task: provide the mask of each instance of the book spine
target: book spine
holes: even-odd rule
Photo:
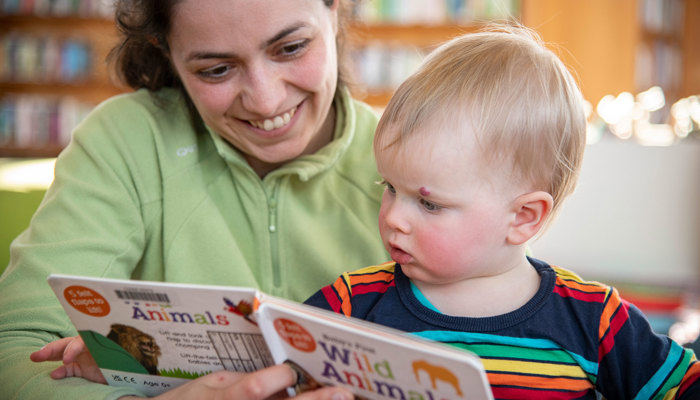
[[[0,0],[0,15],[30,15],[46,17],[70,17],[95,18],[112,18],[114,10],[112,2],[108,0]]]
[[[0,37],[0,43],[2,43],[0,58],[2,65],[0,69],[0,81],[59,83],[73,83],[87,80],[93,75],[92,60],[94,51],[90,43],[84,40],[76,38],[64,38],[58,39],[52,36],[12,32]]]
[[[95,105],[81,102],[69,97],[63,97],[32,95],[5,94],[0,100],[0,144],[11,144],[22,147],[51,144],[65,146],[70,140],[73,129],[79,124]]]
[[[363,2],[355,6],[354,14],[363,21],[368,23],[411,24],[423,24],[427,25],[440,24],[463,24],[482,19],[503,19],[516,16],[520,8],[520,0],[413,0],[409,1],[395,0],[375,0],[367,2]]]

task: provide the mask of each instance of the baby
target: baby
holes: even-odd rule
[[[596,391],[609,399],[636,398],[700,398],[700,366],[693,353],[664,336],[655,334],[640,311],[620,298],[616,289],[596,282],[586,282],[571,272],[526,255],[527,243],[543,230],[575,186],[585,146],[586,125],[582,95],[562,62],[530,31],[523,27],[497,26],[489,30],[455,38],[433,52],[418,71],[399,87],[381,118],[374,143],[377,164],[385,186],[379,218],[380,234],[393,262],[346,273],[310,298],[307,303],[470,350],[482,358],[495,398],[543,399],[597,399]]]

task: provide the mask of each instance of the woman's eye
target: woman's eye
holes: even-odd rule
[[[428,211],[437,211],[441,209],[442,207],[434,203],[424,199],[421,199],[420,202],[423,207]]]
[[[286,57],[295,56],[307,47],[309,40],[301,40],[282,46],[280,50],[280,54]]]
[[[209,79],[216,79],[224,77],[231,69],[231,67],[227,65],[219,65],[214,67],[202,70],[198,74],[203,77]]]

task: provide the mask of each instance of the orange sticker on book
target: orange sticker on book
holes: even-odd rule
[[[313,352],[316,348],[316,343],[312,335],[307,330],[297,323],[288,319],[283,318],[279,318],[274,320],[274,327],[281,338],[298,350],[305,352]]]
[[[108,315],[110,311],[110,306],[107,300],[99,293],[87,287],[75,285],[77,286],[68,286],[64,291],[64,296],[67,301],[72,307],[81,312],[90,316],[101,317]]]

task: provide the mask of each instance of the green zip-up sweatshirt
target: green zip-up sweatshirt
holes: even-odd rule
[[[88,383],[75,377],[54,382],[48,375],[57,363],[31,363],[28,355],[51,340],[77,334],[45,280],[50,273],[256,287],[271,294],[302,301],[345,270],[388,260],[378,232],[377,219],[382,190],[373,157],[372,141],[378,118],[368,106],[351,99],[345,91],[335,97],[337,116],[334,140],[315,154],[296,159],[260,179],[236,150],[204,126],[199,133],[191,128],[185,104],[177,91],[168,89],[152,95],[143,90],[110,99],[96,108],[76,130],[71,143],[57,159],[54,181],[27,230],[12,243],[10,264],[0,280],[0,398],[42,399],[113,398],[137,392]]]

